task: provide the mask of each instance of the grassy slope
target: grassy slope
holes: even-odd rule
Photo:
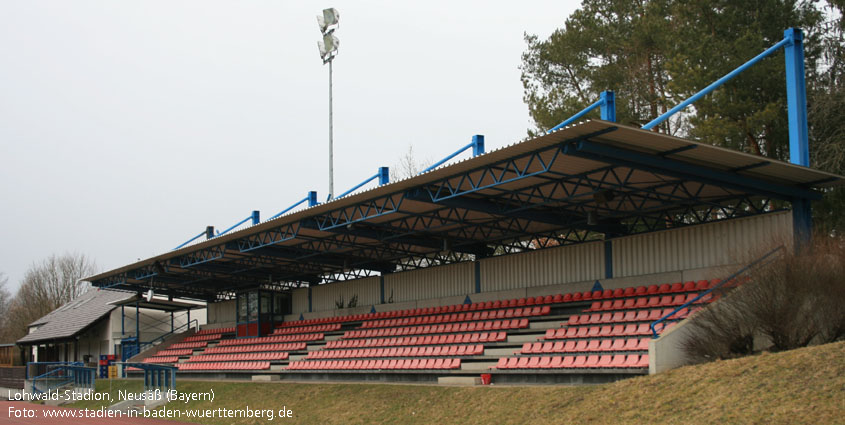
[[[572,387],[549,386],[499,387],[448,387],[415,385],[250,383],[179,381],[177,387],[181,391],[206,391],[212,384],[216,394],[214,403],[169,404],[167,408],[236,408],[245,406],[278,409],[285,405],[294,411],[294,420],[284,419],[285,423],[334,424],[365,423],[456,423],[466,424],[513,423],[595,423],[599,424],[668,423],[722,424],[727,423],[808,423],[823,424],[842,423],[845,419],[845,341],[816,347],[682,368],[659,375],[635,378],[607,385]],[[112,381],[112,388],[140,387],[139,381]],[[253,420],[218,419],[207,424],[257,423]],[[103,380],[97,382],[98,391],[108,391],[109,381]],[[78,407],[93,407],[91,403],[77,403]]]

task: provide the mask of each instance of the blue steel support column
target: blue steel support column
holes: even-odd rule
[[[190,330],[190,321],[191,323],[190,316],[190,308],[188,308],[187,311],[187,319],[186,330]]]
[[[786,65],[786,76],[789,134],[790,152],[790,162],[807,167],[809,166],[807,110],[803,45],[803,34],[801,30],[796,28],[790,28],[783,33],[788,44],[784,45]]]
[[[122,338],[125,334],[125,314],[124,305],[121,305],[121,336]]]
[[[171,310],[170,319],[171,317],[171,333],[173,333],[175,329],[174,326],[174,314]]]
[[[795,198],[792,202],[793,226],[795,249],[798,250],[810,242],[812,235],[812,227],[811,204],[810,200],[802,198]]]
[[[384,277],[382,274],[379,278],[380,292],[380,303],[383,304],[385,303],[385,299],[384,294],[385,294],[384,287]]]
[[[208,226],[207,225],[205,234],[207,239],[212,239],[214,236],[214,226]]]
[[[472,138],[473,156],[477,156],[482,154],[485,152],[484,137],[483,135],[474,135]]]
[[[308,312],[312,312],[312,289],[310,285],[309,284],[307,292],[308,302]]]
[[[604,242],[605,264],[605,279],[613,278],[613,259],[612,240],[607,240]]]
[[[137,300],[135,304],[136,312],[136,329],[135,336],[137,340],[138,348],[140,348],[140,331],[139,310],[139,303]]]
[[[252,223],[254,225],[256,225],[260,223],[260,212],[256,210],[254,210],[251,215]]]
[[[796,28],[789,28],[784,33],[784,39],[788,41],[784,47],[785,54],[788,116],[789,132],[790,158],[791,163],[807,167],[809,166],[808,130],[803,41],[803,34],[801,30]],[[801,198],[796,198],[792,200],[793,212],[793,228],[795,239],[795,248],[799,249],[810,241],[812,230],[811,204],[809,200]]]
[[[602,102],[600,107],[601,119],[607,121],[612,122],[616,122],[616,113],[615,96],[614,92],[609,90],[601,92],[601,100]]]
[[[481,268],[480,261],[475,260],[474,265],[474,271],[475,289],[475,293],[480,293],[481,291]]]

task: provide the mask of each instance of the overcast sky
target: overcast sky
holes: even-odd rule
[[[394,166],[411,144],[420,159],[438,160],[469,141],[473,134],[485,134],[488,151],[523,139],[531,122],[522,98],[519,66],[526,31],[547,38],[579,4],[567,1],[493,2],[426,1],[413,3],[392,1],[160,1],[0,0],[0,268],[15,290],[29,265],[54,253],[77,252],[91,256],[103,271],[165,252],[211,225],[223,230],[258,209],[265,220],[316,189],[321,200],[327,195],[328,71],[321,61],[316,46],[319,35],[315,17],[326,6],[340,10],[340,52],[334,64],[335,191],[341,193],[375,172],[378,166]]]

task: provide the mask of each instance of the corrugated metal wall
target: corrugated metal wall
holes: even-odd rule
[[[316,286],[312,287],[312,307],[313,311],[317,311],[332,310],[337,308],[335,302],[337,300],[343,299],[344,303],[348,303],[351,297],[357,295],[357,305],[360,306],[380,303],[380,294],[379,277],[365,278]],[[306,296],[306,309],[307,307],[307,294]]]
[[[754,255],[760,255],[759,251],[769,246],[773,247],[781,241],[792,242],[792,217],[789,211],[746,218],[622,238],[613,240],[613,277],[620,277],[743,263],[753,260]]]
[[[595,242],[502,256],[481,260],[481,286],[482,292],[494,291],[600,279],[604,277],[604,253],[603,242]]]
[[[398,302],[436,298],[474,293],[474,263],[467,262],[400,273],[385,275],[385,301],[390,300],[392,290],[393,302]]]
[[[292,290],[292,314],[298,315],[302,313],[308,312],[308,288],[301,288]]]

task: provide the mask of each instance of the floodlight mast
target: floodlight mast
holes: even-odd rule
[[[323,36],[322,40],[318,42],[318,46],[323,63],[329,65],[329,179],[328,200],[331,200],[334,194],[333,185],[333,90],[332,83],[333,77],[332,62],[337,53],[339,41],[333,34],[339,23],[339,12],[333,8],[329,8],[322,11],[322,16],[318,15],[317,18],[318,25]]]

